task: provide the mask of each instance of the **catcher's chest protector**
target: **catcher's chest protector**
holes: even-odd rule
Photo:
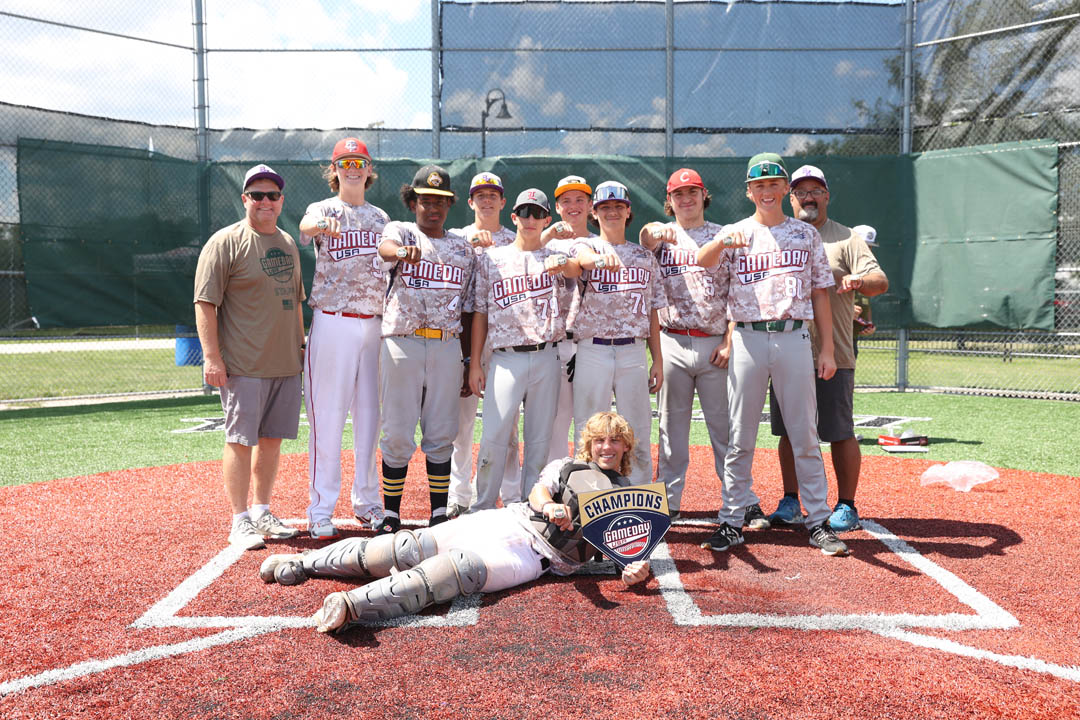
[[[569,531],[562,530],[556,525],[548,521],[543,514],[534,512],[531,519],[535,527],[549,544],[568,561],[574,563],[584,563],[591,553],[588,544],[583,538],[579,514],[578,493],[609,489],[616,486],[624,487],[630,484],[628,479],[613,472],[609,474],[603,471],[594,463],[572,462],[564,466],[560,472],[559,488],[553,497],[554,502],[567,505],[574,523]]]

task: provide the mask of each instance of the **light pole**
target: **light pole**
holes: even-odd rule
[[[381,128],[385,125],[385,121],[380,120],[369,124],[366,128],[371,129],[375,129],[376,133],[377,144],[376,157],[381,157]]]
[[[481,128],[482,140],[481,157],[486,157],[486,143],[487,121],[492,106],[497,102],[501,102],[501,106],[496,118],[503,120],[513,118],[508,110],[506,102],[505,94],[500,88],[490,89],[487,95],[486,102],[486,106],[481,116]]]

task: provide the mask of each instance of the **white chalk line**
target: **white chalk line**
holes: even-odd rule
[[[1015,617],[951,573],[925,557],[880,524],[864,519],[863,528],[906,562],[938,582],[959,601],[976,611],[974,615],[955,613],[941,615],[897,614],[840,614],[784,616],[754,613],[704,615],[685,588],[665,541],[658,545],[652,556],[652,566],[663,598],[676,625],[784,628],[817,631],[863,630],[931,649],[1043,673],[1080,683],[1080,669],[1053,664],[1035,658],[998,654],[935,637],[910,632],[906,628],[919,627],[954,631],[978,629],[1008,629],[1020,625]],[[228,546],[132,623],[131,628],[177,627],[190,629],[227,628],[224,632],[175,644],[158,646],[101,660],[91,660],[0,683],[0,695],[59,682],[120,667],[193,652],[286,629],[314,627],[311,617],[283,616],[181,616],[176,615],[243,555],[244,551]],[[370,624],[376,627],[464,627],[479,623],[480,593],[455,599],[446,615],[412,616]],[[335,526],[359,526],[352,520],[335,520]],[[305,519],[287,519],[287,524],[302,525]]]

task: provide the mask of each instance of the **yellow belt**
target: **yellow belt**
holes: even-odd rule
[[[438,329],[426,328],[419,328],[414,333],[414,335],[428,339],[444,339],[456,337],[458,334]]]

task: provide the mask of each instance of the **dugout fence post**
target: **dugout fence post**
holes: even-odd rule
[[[900,154],[905,155],[912,153],[913,125],[912,121],[913,97],[913,53],[915,22],[915,0],[906,0],[903,60],[903,87],[902,126]]]
[[[899,391],[905,392],[908,386],[908,362],[909,340],[907,328],[900,327],[897,332],[896,363],[896,386]]]
[[[441,0],[431,0],[431,66],[432,122],[431,126],[432,136],[432,159],[438,159],[441,155],[441,60]]]
[[[674,0],[666,0],[665,5],[666,33],[666,91],[665,114],[665,157],[669,158],[674,155],[673,131],[674,127]]]

